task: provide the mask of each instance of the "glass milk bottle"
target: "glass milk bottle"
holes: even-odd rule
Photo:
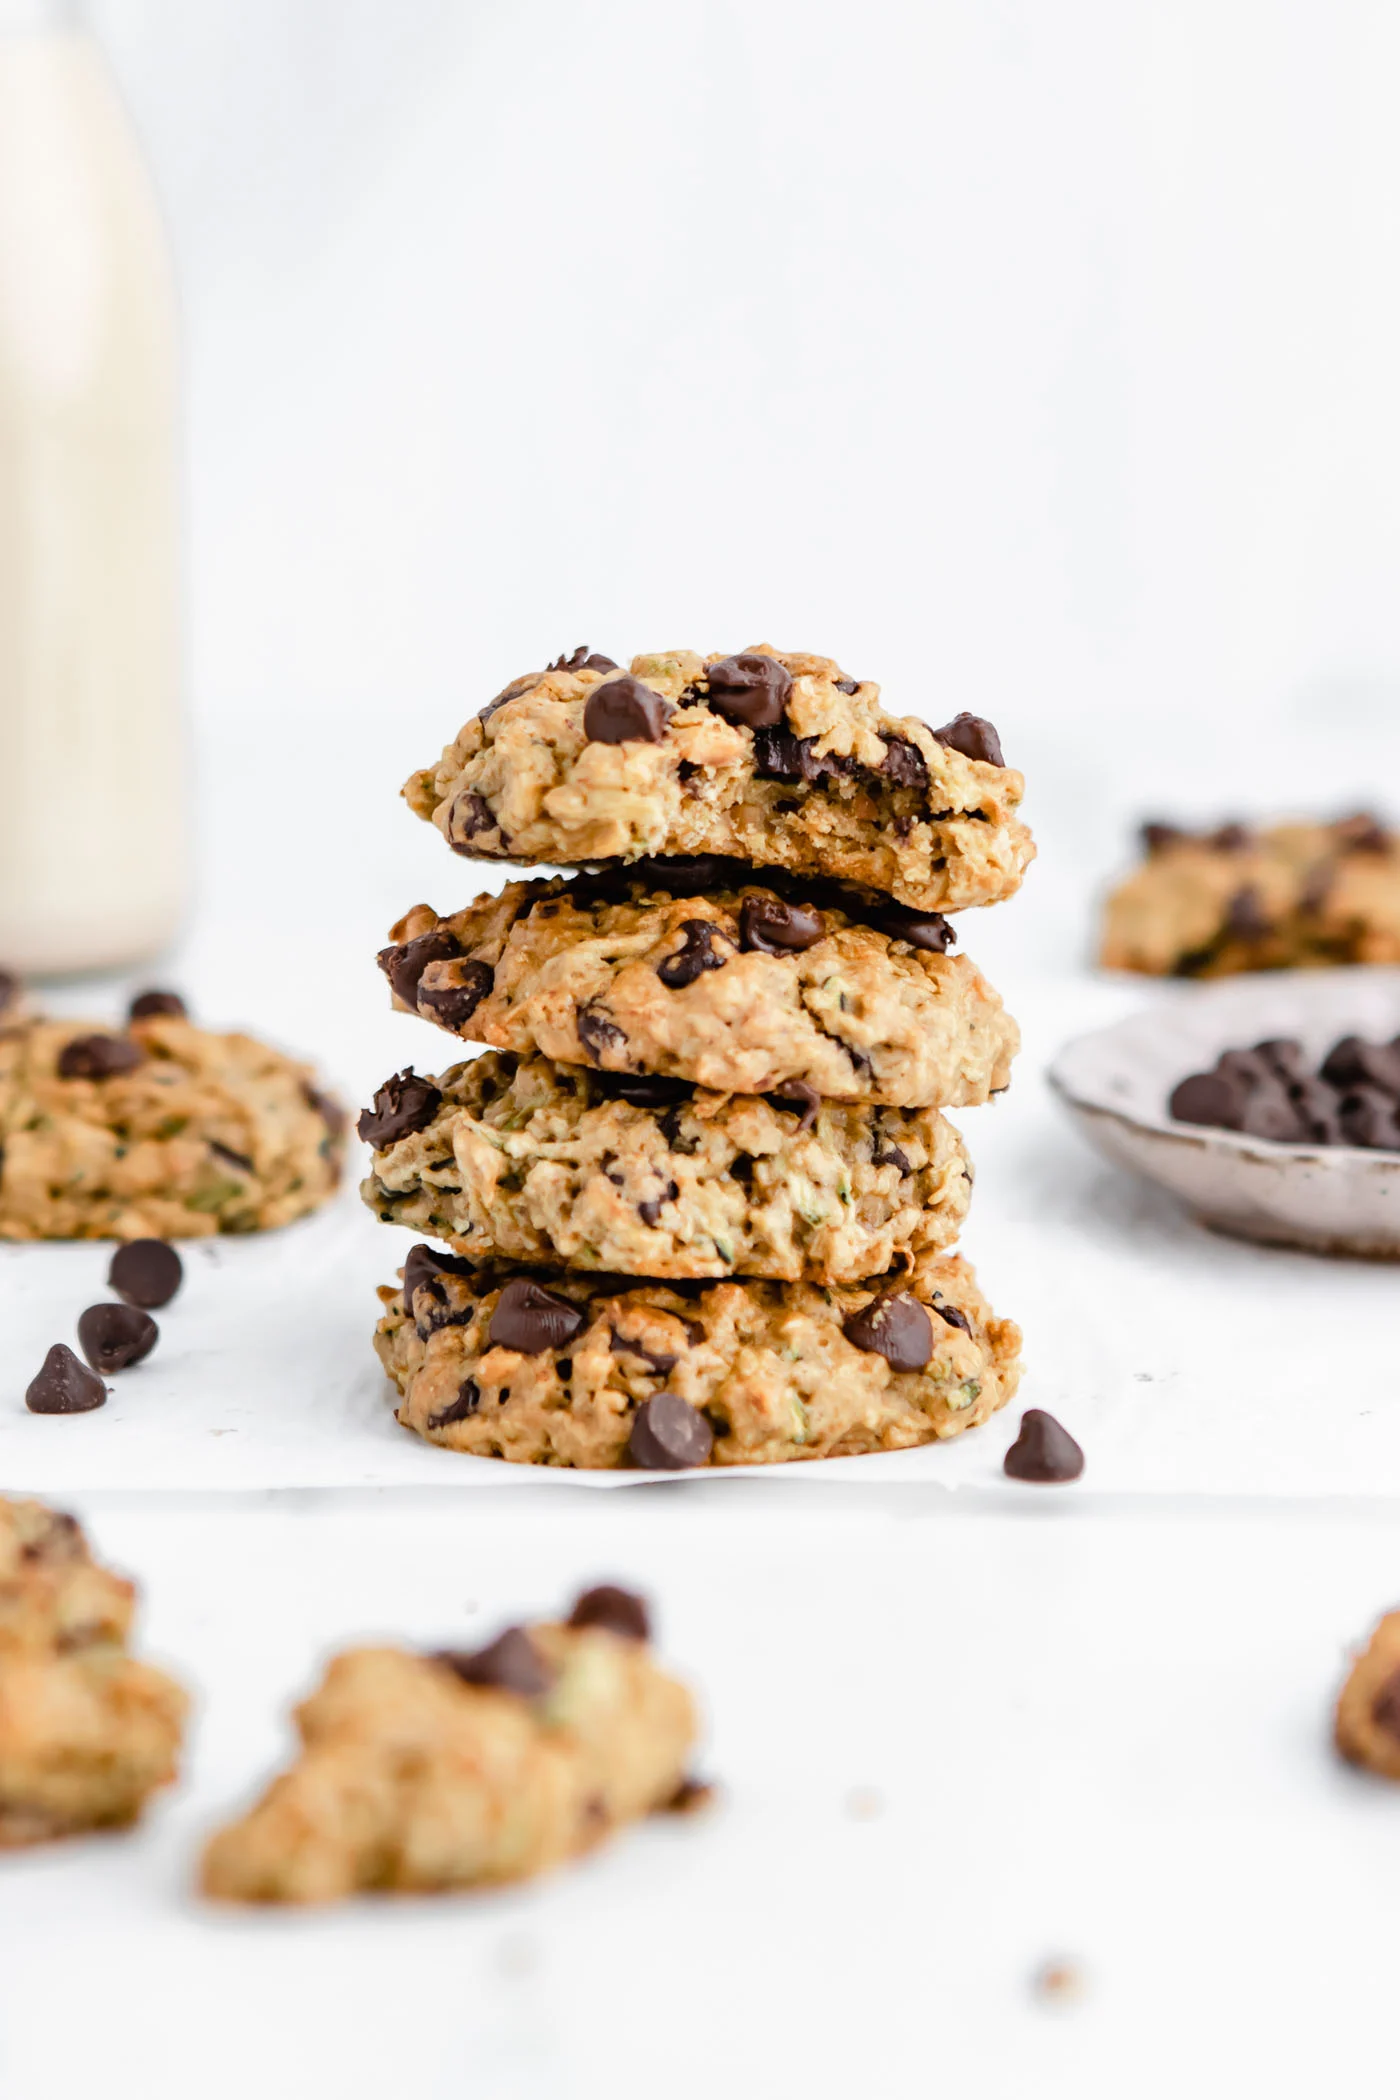
[[[39,973],[123,966],[155,953],[177,929],[187,894],[186,751],[180,696],[176,315],[170,259],[151,187],[126,116],[99,51],[61,0],[0,0],[0,968]]]

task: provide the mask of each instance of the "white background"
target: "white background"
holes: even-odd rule
[[[515,2100],[701,2092],[1178,2094],[1187,2082],[1310,2093],[1388,2069],[1396,1797],[1335,1768],[1325,1732],[1346,1648],[1400,1592],[1400,1481],[1381,1463],[1400,1386],[1382,1331],[1391,1274],[1218,1245],[1087,1159],[1033,1093],[1051,1039],[1119,1001],[1081,975],[1093,895],[1146,804],[1202,816],[1383,798],[1400,762],[1399,12],[1385,0],[728,0],[102,0],[95,10],[156,168],[180,263],[188,336],[190,683],[201,749],[202,898],[177,970],[208,1017],[250,1020],[317,1055],[360,1099],[391,1064],[434,1055],[428,1030],[384,1013],[369,953],[415,895],[458,904],[471,876],[395,803],[396,784],[508,677],[583,639],[617,657],[663,645],[825,649],[913,713],[987,712],[1026,773],[1042,856],[1021,899],[963,936],[1030,1024],[1031,1050],[1005,1116],[967,1126],[983,1174],[973,1251],[1072,1427],[1104,1426],[1135,1490],[1009,1505],[969,1443],[970,1493],[712,1483],[642,1494],[78,1495],[101,1545],[145,1582],[151,1643],[196,1687],[201,1713],[186,1785],[138,1838],[9,1863],[1,1877],[0,2081],[25,2100],[83,2092],[480,2095]],[[574,1876],[487,1902],[363,1909],[328,1921],[212,1921],[187,1896],[192,1845],[280,1754],[279,1716],[335,1642],[371,1631],[435,1640],[611,1573],[646,1581],[661,1599],[668,1650],[704,1689],[726,1806],[712,1821],[644,1834]],[[1053,1955],[1083,1969],[1082,1997],[1051,2009],[1028,1980]],[[1287,1370],[1287,1433],[1270,1424],[1271,1379]],[[853,1818],[850,1789],[877,1788],[883,1813]]]

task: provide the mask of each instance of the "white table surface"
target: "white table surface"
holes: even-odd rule
[[[514,2100],[709,2092],[922,2095],[955,2080],[977,2095],[1177,2093],[1210,2062],[1212,2088],[1317,2092],[1388,2061],[1391,1913],[1400,1795],[1338,1767],[1326,1731],[1347,1648],[1400,1593],[1400,1416],[1395,1270],[1258,1251],[1213,1238],[1087,1153],[1049,1104],[1037,1075],[1060,1038],[1151,994],[1094,980],[1077,963],[1087,887],[1070,858],[1041,868],[1016,908],[962,926],[1026,1028],[1027,1051],[1007,1101],[964,1120],[980,1176],[968,1244],[990,1296],[1027,1330],[1026,1402],[1060,1414],[1089,1454],[1079,1487],[1029,1492],[999,1473],[1013,1418],[930,1454],[596,1493],[588,1484],[465,1465],[398,1432],[366,1344],[373,1290],[409,1242],[344,1206],[271,1242],[195,1252],[157,1354],[99,1415],[37,1422],[21,1409],[22,1379],[101,1285],[102,1249],[5,1250],[0,1256],[0,1478],[77,1508],[104,1554],[143,1583],[145,1645],[192,1684],[199,1707],[183,1781],[136,1835],[8,1859],[0,1867],[0,2091],[33,2100],[81,2093],[478,2096]],[[458,1643],[607,1575],[642,1585],[657,1599],[665,1651],[702,1691],[721,1804],[710,1816],[638,1832],[577,1871],[491,1898],[364,1904],[322,1917],[226,1917],[192,1900],[190,1870],[200,1832],[245,1797],[285,1751],[285,1711],[338,1643],[367,1635]],[[253,773],[226,752],[207,828],[208,876],[196,933],[158,978],[182,984],[211,1023],[247,1021],[319,1057],[357,1101],[396,1064],[442,1062],[434,1031],[386,1012],[370,953],[415,895],[461,898],[471,878],[383,795],[384,756],[346,770],[346,830],[365,842],[331,887],[267,798],[253,854],[237,816]],[[1075,1966],[1080,1995],[1051,2004],[1030,1981],[1047,1959]],[[110,1012],[115,987],[58,994],[62,1009]]]

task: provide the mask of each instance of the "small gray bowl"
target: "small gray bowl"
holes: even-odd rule
[[[1300,1038],[1315,1064],[1343,1034],[1384,1041],[1400,1034],[1400,966],[1268,973],[1166,991],[1156,1003],[1122,1021],[1076,1038],[1061,1048],[1048,1073],[1050,1087],[1095,1148],[1107,1158],[1166,1188],[1210,1228],[1254,1241],[1334,1254],[1400,1261],[1400,1152],[1279,1143],[1171,1121],[1166,1105],[1173,1086],[1190,1073],[1209,1069],[1223,1050],[1275,1037]]]

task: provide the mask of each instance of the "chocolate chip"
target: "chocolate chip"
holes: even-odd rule
[[[945,953],[956,941],[956,931],[947,919],[937,912],[920,912],[892,901],[861,913],[877,931],[884,932],[889,938],[904,941],[916,949],[924,952]]]
[[[523,1627],[510,1627],[493,1642],[475,1653],[444,1652],[437,1656],[466,1684],[508,1691],[527,1698],[539,1697],[550,1689],[556,1673]]]
[[[460,1279],[474,1280],[476,1272],[472,1264],[464,1258],[439,1252],[420,1242],[410,1249],[403,1265],[402,1297],[406,1310],[412,1313],[415,1293],[426,1288],[437,1303],[445,1303],[447,1294],[442,1279],[446,1276],[454,1276]]]
[[[1289,1038],[1273,1038],[1263,1040],[1254,1046],[1254,1055],[1277,1077],[1287,1085],[1302,1078],[1306,1071],[1306,1054],[1301,1041]]]
[[[971,1324],[967,1317],[958,1307],[940,1302],[935,1302],[932,1309],[949,1325],[968,1333],[972,1333]]]
[[[1344,1141],[1350,1145],[1372,1149],[1400,1150],[1400,1126],[1397,1122],[1397,1104],[1393,1096],[1373,1086],[1359,1086],[1347,1092],[1340,1101],[1339,1119]]]
[[[1140,825],[1139,837],[1142,848],[1149,856],[1157,854],[1169,846],[1186,838],[1188,834],[1178,826],[1159,821],[1151,820]]]
[[[844,1336],[858,1349],[883,1356],[896,1372],[913,1372],[927,1364],[933,1352],[933,1331],[926,1308],[905,1292],[877,1298],[860,1311],[847,1317],[843,1325]]]
[[[166,1242],[152,1237],[127,1242],[114,1253],[108,1272],[108,1285],[130,1304],[148,1310],[157,1309],[169,1303],[180,1289],[183,1278],[183,1266],[178,1252]]]
[[[812,1128],[816,1121],[822,1098],[816,1089],[808,1082],[794,1077],[765,1097],[774,1106],[780,1109],[800,1108],[799,1134]]]
[[[668,1182],[665,1193],[661,1196],[644,1200],[638,1204],[638,1214],[644,1224],[653,1228],[658,1225],[662,1209],[667,1202],[674,1202],[679,1196],[678,1184],[673,1180]]]
[[[694,1088],[691,1082],[649,1074],[598,1073],[590,1074],[591,1083],[604,1098],[617,1097],[630,1104],[645,1108],[665,1107],[693,1098]]]
[[[416,1007],[419,982],[429,963],[454,959],[462,954],[461,945],[452,933],[444,927],[438,927],[406,943],[384,949],[377,956],[378,965],[387,978],[396,997],[411,1010]]]
[[[584,668],[599,670],[617,670],[617,664],[605,655],[589,652],[586,645],[578,645],[569,657],[562,655],[547,666],[549,672],[564,671],[575,672]]]
[[[658,743],[663,740],[666,722],[675,709],[664,697],[636,678],[625,674],[600,685],[591,692],[585,706],[583,720],[584,735],[589,741],[615,745],[630,741]]]
[[[66,1345],[56,1343],[49,1350],[39,1372],[26,1389],[26,1406],[32,1412],[43,1414],[65,1414],[89,1411],[104,1404],[108,1396],[107,1389],[100,1378],[90,1371]]]
[[[572,1340],[586,1325],[586,1315],[570,1301],[530,1279],[516,1278],[503,1288],[489,1323],[488,1344],[531,1355],[557,1349]]]
[[[18,1001],[21,989],[20,980],[15,974],[7,970],[0,970],[0,1015],[7,1011],[9,1007]]]
[[[483,724],[499,709],[534,686],[542,674],[531,672],[514,681],[501,691],[479,711],[475,719]]]
[[[1194,1125],[1239,1130],[1242,1126],[1245,1090],[1239,1080],[1228,1074],[1213,1072],[1190,1075],[1177,1085],[1169,1098],[1168,1113],[1173,1120]]]
[[[1346,853],[1387,854],[1393,842],[1391,833],[1371,812],[1359,812],[1334,824],[1332,830],[1342,852]]]
[[[716,951],[713,945],[714,935],[719,930],[711,920],[691,919],[682,922],[680,929],[684,945],[673,955],[663,960],[657,967],[656,973],[663,984],[672,989],[684,988],[696,981],[702,973],[724,967],[730,957]]]
[[[1237,821],[1231,821],[1221,826],[1213,833],[1206,836],[1204,843],[1217,851],[1235,853],[1247,850],[1252,845],[1252,835],[1247,827]]]
[[[494,972],[492,966],[479,959],[449,964],[450,980],[418,985],[417,1009],[448,1030],[461,1032],[480,1004],[494,989]]]
[[[680,1358],[674,1353],[655,1352],[639,1341],[620,1336],[615,1329],[611,1329],[609,1347],[611,1355],[634,1355],[657,1375],[664,1377],[672,1371]],[[619,1279],[626,1288],[627,1279]]]
[[[716,888],[732,884],[743,864],[723,856],[669,856],[644,857],[616,871],[617,879],[624,884],[636,884],[677,897],[704,895]]]
[[[642,1596],[615,1585],[608,1584],[591,1587],[577,1598],[566,1623],[573,1628],[603,1628],[622,1637],[645,1643],[649,1640],[651,1631],[648,1607]]]
[[[843,1041],[842,1046],[858,1078],[865,1080],[872,1076],[874,1069],[872,1058],[865,1052]]]
[[[107,1302],[90,1306],[79,1317],[77,1327],[79,1343],[90,1365],[99,1373],[108,1374],[127,1368],[145,1358],[154,1346],[158,1336],[158,1326],[146,1311],[124,1304]]]
[[[933,731],[936,740],[972,759],[1003,767],[1005,763],[997,731],[987,719],[963,711],[946,725]]]
[[[129,1019],[133,1021],[156,1016],[166,1016],[184,1019],[189,1018],[185,1001],[175,992],[152,989],[137,995],[131,1000],[128,1011]]]
[[[1247,884],[1232,895],[1227,905],[1225,927],[1230,936],[1244,940],[1256,940],[1267,936],[1272,929],[1271,922],[1264,913],[1258,890]]]
[[[484,797],[474,790],[464,790],[453,799],[450,818],[449,842],[454,850],[471,858],[470,841],[480,834],[499,828],[498,821]]]
[[[215,1140],[209,1140],[209,1150],[224,1163],[232,1167],[241,1174],[250,1175],[254,1172],[254,1162],[247,1156]]]
[[[1371,1708],[1371,1717],[1374,1724],[1395,1739],[1400,1740],[1400,1669],[1384,1680],[1374,1697]]]
[[[663,1391],[653,1395],[639,1409],[632,1426],[628,1447],[633,1462],[644,1469],[683,1470],[705,1465],[712,1453],[714,1434],[705,1416],[674,1393]]]
[[[882,1136],[877,1135],[872,1151],[872,1165],[879,1167],[886,1165],[895,1165],[902,1177],[912,1173],[912,1165],[904,1151],[897,1145],[886,1142]]]
[[[780,722],[793,681],[790,672],[773,657],[745,652],[710,664],[703,674],[709,690],[710,705],[726,719],[756,729]]]
[[[480,1392],[476,1382],[469,1378],[461,1383],[455,1398],[446,1408],[427,1417],[427,1428],[434,1430],[464,1420],[477,1413],[480,1402]]]
[[[895,786],[926,789],[930,783],[927,762],[918,747],[910,740],[900,737],[893,737],[888,740],[885,754],[879,769]]]
[[[685,1777],[678,1785],[675,1792],[663,1805],[663,1812],[678,1815],[689,1815],[702,1812],[713,1805],[718,1790],[712,1782],[703,1781],[693,1777]]]
[[[57,1060],[57,1075],[63,1079],[101,1080],[127,1073],[142,1063],[145,1054],[139,1045],[126,1038],[107,1034],[97,1033],[71,1039],[64,1047]]]
[[[740,918],[741,946],[746,950],[776,955],[805,951],[821,940],[826,929],[818,912],[769,896],[749,896],[743,902]]]
[[[1400,1095],[1400,1054],[1389,1044],[1372,1044],[1354,1035],[1342,1038],[1329,1050],[1320,1067],[1320,1077],[1340,1088],[1374,1087],[1392,1095]]]
[[[1018,1436],[1008,1450],[1003,1461],[1004,1471],[1008,1477],[1031,1483],[1060,1483],[1078,1478],[1083,1472],[1084,1456],[1082,1449],[1056,1419],[1041,1409],[1030,1409],[1023,1415]]]
[[[861,681],[849,679],[837,679],[835,683],[836,689],[849,696],[853,695],[858,691]]]
[[[593,1007],[579,1007],[576,1017],[576,1026],[582,1048],[594,1064],[600,1064],[604,1055],[625,1047],[627,1039],[623,1029]]]
[[[441,1092],[431,1080],[418,1076],[410,1066],[390,1077],[375,1094],[372,1108],[361,1111],[357,1124],[358,1135],[377,1151],[427,1127],[432,1122],[442,1102]]]
[[[1266,1074],[1246,1093],[1239,1128],[1247,1135],[1283,1143],[1295,1143],[1307,1138],[1308,1131],[1299,1110],[1286,1089],[1271,1075]]]
[[[812,785],[826,777],[846,777],[857,771],[857,762],[853,757],[832,752],[817,753],[817,737],[798,738],[785,726],[778,724],[758,727],[754,732],[754,765],[757,776],[789,783],[804,782]]]
[[[1310,1142],[1326,1145],[1343,1143],[1339,1095],[1321,1078],[1305,1076],[1291,1083],[1289,1090],[1306,1138]]]

